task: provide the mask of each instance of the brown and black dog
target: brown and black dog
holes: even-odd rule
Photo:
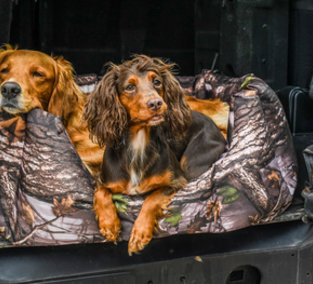
[[[130,195],[147,194],[139,215],[134,224],[129,242],[128,250],[130,254],[143,249],[150,241],[159,219],[162,215],[162,210],[167,208],[176,190],[184,186],[188,180],[198,177],[207,170],[220,156],[224,152],[226,141],[218,128],[210,118],[189,108],[185,95],[180,85],[171,72],[174,65],[166,63],[157,58],[140,55],[118,66],[112,64],[110,69],[90,95],[85,108],[85,116],[92,139],[101,146],[107,146],[103,158],[101,179],[95,192],[94,201],[94,208],[98,220],[101,233],[110,241],[116,241],[122,226],[112,199],[112,194],[121,193]]]

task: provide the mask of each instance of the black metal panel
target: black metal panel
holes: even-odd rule
[[[200,73],[202,69],[215,69],[217,66],[220,44],[220,36],[219,32],[220,28],[221,6],[222,1],[218,0],[213,0],[209,1],[203,0],[196,0],[195,3],[195,70],[195,74]]]
[[[149,55],[169,58],[180,66],[180,75],[194,75],[204,69],[217,68],[229,75],[237,76],[252,72],[264,79],[274,88],[280,88],[288,84],[307,86],[312,73],[313,55],[312,49],[313,7],[311,0],[299,0],[295,1],[283,0],[260,0],[256,1],[238,0],[219,0],[207,1],[201,0],[149,1],[111,0],[107,1],[61,0],[24,0],[11,2],[3,16],[11,16],[9,6],[13,5],[13,17],[10,43],[17,44],[22,48],[33,48],[64,56],[73,63],[78,73],[100,72],[104,63],[108,61],[119,62],[134,53],[145,53]],[[3,22],[1,32],[8,32],[9,22]]]
[[[109,244],[98,244],[26,248],[9,248],[1,250],[0,259],[0,283],[127,283],[160,283],[164,284],[183,283],[205,283],[210,284],[225,283],[231,279],[242,282],[232,282],[251,284],[255,282],[244,282],[244,278],[258,277],[258,271],[262,281],[254,283],[283,284],[312,283],[306,280],[311,278],[307,276],[312,272],[312,249],[313,245],[312,226],[299,221],[252,227],[238,231],[222,234],[183,235],[153,240],[140,255],[128,256],[127,251],[127,243],[123,242],[117,245]],[[230,276],[233,271],[237,271],[231,278]]]
[[[100,73],[104,63],[111,61],[117,63],[128,58],[133,54],[144,53],[148,55],[168,58],[180,66],[181,74],[194,75],[194,4],[193,0],[157,1],[139,1],[121,0],[99,1],[69,0],[65,1],[59,0],[52,1],[48,0],[39,0],[39,26],[40,50],[58,55],[62,55],[73,63],[77,73]]]
[[[9,42],[10,33],[10,29],[12,17],[12,11],[13,1],[11,0],[2,0],[0,8],[0,20],[1,18],[0,27],[0,45],[4,44]]]
[[[298,0],[296,1],[292,1],[292,7],[290,21],[290,39],[289,64],[288,68],[289,72],[289,84],[295,85],[303,87],[309,87],[309,82],[312,77],[313,73],[313,2],[312,0]]]
[[[10,37],[8,43],[13,45],[17,45],[22,48],[37,49],[39,48],[38,37],[39,26],[38,17],[38,3],[32,0],[16,1],[11,0],[12,4],[12,20],[11,24]],[[3,7],[1,4],[0,8],[3,9]],[[3,24],[1,18],[1,24]]]
[[[273,89],[285,86],[287,82],[288,37],[289,0],[276,0],[278,1],[262,0],[254,1],[240,0],[234,1],[226,0],[222,10],[220,35],[221,39],[220,46],[220,69],[226,73],[233,76],[240,76],[251,72],[265,80]]]

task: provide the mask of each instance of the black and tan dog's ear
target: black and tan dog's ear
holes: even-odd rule
[[[79,100],[79,96],[82,96],[82,93],[78,86],[74,80],[74,72],[71,63],[66,60],[62,57],[55,58],[55,81],[52,94],[49,101],[48,107],[48,111],[52,114],[56,116],[60,116],[65,126],[67,125],[68,119],[73,111],[75,106]]]
[[[186,99],[185,94],[180,84],[173,74],[173,69],[176,65],[170,63],[168,64],[157,58],[154,58],[153,60],[155,64],[159,66],[159,69],[163,80],[164,94],[163,98],[168,107],[167,115],[166,119],[168,123],[169,130],[172,137],[182,137],[191,122],[191,111],[187,103]]]
[[[111,64],[111,65],[107,73],[103,77],[89,97],[85,106],[84,117],[88,124],[88,127],[92,140],[97,143],[102,147],[105,145],[112,145],[119,143],[126,128],[128,120],[126,111],[119,99],[116,80],[117,82],[119,71],[118,66]]]

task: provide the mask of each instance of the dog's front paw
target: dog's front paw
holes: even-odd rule
[[[138,219],[135,223],[133,228],[131,234],[128,245],[128,252],[130,256],[134,253],[144,249],[144,248],[151,240],[153,236],[154,228],[154,224],[151,224],[151,222],[141,222]]]
[[[116,241],[121,229],[121,223],[119,218],[118,217],[118,216],[112,218],[111,216],[100,216],[98,217],[100,233],[104,236],[105,236],[107,240],[112,242],[116,243]]]

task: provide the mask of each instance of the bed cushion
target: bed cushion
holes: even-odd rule
[[[158,232],[154,237],[163,237],[175,234],[214,233],[221,233],[259,224],[269,223],[290,205],[297,182],[297,165],[292,139],[282,106],[273,90],[262,80],[250,74],[239,78],[230,78],[209,70],[204,70],[202,74],[192,77],[178,77],[187,94],[202,98],[213,98],[218,97],[230,104],[230,112],[227,150],[223,155],[208,171],[179,191],[174,197],[165,217],[161,220]],[[15,246],[60,245],[77,243],[106,242],[105,238],[99,234],[92,206],[95,182],[81,161],[60,119],[42,110],[35,109],[26,114],[15,117],[4,112],[0,114],[0,246]],[[132,197],[120,194],[112,196],[122,221],[122,231],[119,240],[128,240],[133,223],[139,213],[143,200],[141,196]],[[91,91],[99,78],[90,75],[78,77],[77,82],[86,90]]]

